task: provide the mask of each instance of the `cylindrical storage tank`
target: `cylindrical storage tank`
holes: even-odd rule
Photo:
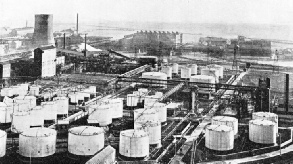
[[[155,95],[155,97],[159,98],[163,97],[163,92],[156,92]]]
[[[41,105],[43,109],[44,113],[44,120],[52,120],[56,121],[57,119],[57,111],[56,102],[52,101],[48,101],[50,102],[42,102]]]
[[[191,76],[191,68],[186,67],[182,67],[181,70],[181,78],[184,79],[189,79]]]
[[[168,66],[165,66],[161,68],[161,72],[165,73],[166,74],[168,79],[172,79],[172,67]]]
[[[75,93],[75,94],[72,93],[67,96],[70,98],[70,102],[73,103],[78,103],[79,97],[79,95]]]
[[[43,126],[44,124],[44,122],[45,118],[44,120],[45,115],[44,110],[41,106],[37,106],[33,108],[30,112],[30,126]]]
[[[56,102],[57,112],[57,114],[64,115],[68,115],[69,106],[68,102],[68,98],[66,97],[54,97],[53,100],[54,101]]]
[[[90,95],[91,91],[89,89],[85,89],[81,91],[83,94],[85,102],[86,100],[87,102],[90,98]]]
[[[30,84],[21,84],[19,85],[21,89],[22,88],[24,90],[28,91],[29,85]]]
[[[196,64],[192,64],[191,67],[191,75],[197,75],[197,65]]]
[[[162,72],[146,72],[142,73],[142,78],[145,78],[145,81],[150,83],[151,86],[166,87],[167,81],[167,74],[166,74]]]
[[[154,96],[145,96],[144,99],[144,108],[149,108],[153,107],[153,106],[160,98],[157,97],[153,95]]]
[[[191,76],[190,81],[190,82],[203,83],[207,83],[205,84],[199,84],[199,86],[209,87],[211,88],[202,88],[199,90],[209,90],[213,91],[215,90],[213,86],[212,85],[216,83],[216,81],[214,77],[213,76],[203,75],[193,75],[195,76]]]
[[[92,93],[92,94],[96,94],[96,86],[89,86],[89,88]]]
[[[0,102],[0,124],[3,123],[11,123],[11,115],[13,112],[13,106],[9,104],[8,105],[4,104],[6,103]]]
[[[178,74],[178,69],[179,65],[177,63],[173,63],[172,68],[172,73],[177,74]]]
[[[104,146],[104,132],[102,128],[90,126],[78,126],[80,127],[76,127],[69,129],[68,138],[68,150],[71,154],[84,156],[93,155],[103,148]]]
[[[155,103],[152,108],[156,110],[157,112],[158,110],[158,117],[160,118],[158,118],[161,123],[166,122],[167,120],[167,109],[166,104],[162,103]]]
[[[272,144],[276,143],[277,132],[276,131],[276,123],[273,122],[268,120],[253,120],[249,121],[249,139],[253,142],[263,144]]]
[[[268,120],[273,122],[276,123],[276,129],[277,127],[276,131],[278,132],[278,115],[274,113],[264,112],[255,112],[253,113],[252,114],[252,119]]]
[[[28,112],[16,112],[12,114],[12,120],[11,131],[15,133],[20,133],[30,128],[30,113]]]
[[[106,126],[112,123],[112,112],[109,107],[111,107],[107,104],[100,104],[102,105],[98,105],[90,106],[89,108],[89,112],[88,123],[96,122],[99,123],[99,126]]]
[[[138,88],[138,91],[143,94],[147,94],[148,93],[148,89],[146,88]]]
[[[205,132],[205,146],[210,149],[218,151],[227,151],[233,149],[234,145],[234,136],[232,128],[228,126],[224,125],[208,125]]]
[[[137,106],[138,100],[139,102],[139,97],[137,95],[133,94],[127,94],[127,106],[132,107],[133,107]]]
[[[234,118],[235,117],[221,116],[216,116],[212,118],[212,125],[226,125],[232,128],[232,129],[234,133],[235,136],[238,132],[238,119]]]
[[[133,95],[136,95],[138,99],[138,103],[142,103],[143,97],[142,93],[138,91],[133,91]]]
[[[112,112],[111,111],[112,115],[112,118],[122,118],[123,116],[123,100],[119,98],[115,98],[117,99],[110,99],[109,102],[109,106],[111,107],[109,107]]]
[[[209,65],[206,66],[209,68],[213,68],[219,70],[219,77],[222,78],[223,78],[224,67],[219,65],[213,64]]]
[[[39,87],[37,86],[30,86],[29,95],[32,96],[39,96]]]
[[[1,96],[6,96],[10,97],[13,96],[14,93],[12,88],[2,88],[1,91]]]
[[[6,152],[6,147],[7,133],[5,131],[1,130],[0,131],[0,158],[4,156],[5,156]]]
[[[28,104],[28,108],[30,109],[35,107],[36,105],[36,97],[34,96],[18,96],[14,98],[15,102],[21,105],[23,105]]]
[[[201,71],[201,75],[205,75],[212,76],[215,78],[217,84],[219,82],[220,72],[218,69],[210,68],[202,68]]]
[[[138,109],[134,110],[134,121],[145,122],[149,121],[154,122],[158,122],[159,120],[159,115],[158,111],[152,108],[148,109],[142,108],[140,109]]]
[[[18,95],[19,93],[18,94],[19,90],[19,86],[11,86],[10,88],[12,89],[13,95]]]
[[[35,16],[35,23],[33,37],[33,42],[36,46],[45,45],[53,45],[55,44],[54,40],[53,31],[53,15],[45,14],[38,14],[36,15]]]
[[[149,155],[149,137],[147,132],[143,130],[138,130],[128,129],[130,130],[125,130],[120,132],[119,149],[119,153],[124,156],[128,157],[137,158],[141,157],[145,157]]]
[[[19,135],[19,154],[25,157],[31,157],[36,158],[43,157],[47,157],[54,154],[56,149],[56,137],[57,133],[55,130],[48,128],[31,128],[24,131],[24,132]]]
[[[154,144],[161,144],[161,123],[159,122],[149,122],[151,121],[145,122],[135,121],[134,124],[134,129],[143,130],[147,132],[149,136],[149,144],[153,145]]]

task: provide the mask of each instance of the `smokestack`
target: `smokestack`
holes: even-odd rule
[[[33,42],[36,46],[47,45],[55,45],[53,34],[53,15],[49,14],[38,14],[36,15],[35,16],[35,24],[33,38]]]
[[[76,27],[77,33],[78,35],[78,22],[79,24],[78,19],[78,12],[77,15],[77,23]]]
[[[64,32],[64,36],[63,40],[64,38],[63,43],[63,47],[65,50],[66,39],[65,34]]]

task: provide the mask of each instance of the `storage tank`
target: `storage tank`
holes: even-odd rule
[[[110,99],[108,103],[109,103],[109,107],[112,112],[111,111],[112,115],[112,118],[122,118],[123,116],[123,100],[119,98],[115,98],[117,99]]]
[[[199,84],[199,86],[210,87],[212,88],[201,88],[201,90],[209,90],[213,91],[215,90],[213,86],[211,85],[215,84],[216,81],[214,77],[213,76],[203,75],[193,75],[195,76],[191,76],[190,81],[191,82],[204,83],[208,83],[206,84]]]
[[[53,15],[51,14],[39,14],[35,15],[35,23],[33,37],[33,41],[34,45],[38,46],[43,45],[55,45],[53,34]]]
[[[1,130],[0,131],[0,158],[4,156],[5,156],[6,152],[6,147],[7,133],[5,131]]]
[[[36,105],[36,97],[34,96],[18,96],[14,98],[15,102],[21,105],[23,104],[27,104],[29,105],[28,108],[31,109],[35,107]]]
[[[68,115],[69,106],[68,99],[67,97],[54,97],[53,100],[54,101],[56,102],[57,112],[57,114],[64,115]]]
[[[29,84],[25,83],[23,84],[19,84],[20,88],[22,88],[24,90],[28,91],[29,87]]]
[[[252,114],[252,119],[255,119],[253,120],[257,119],[264,120],[262,119],[271,121],[275,123],[276,123],[276,131],[278,134],[278,115],[274,113],[264,112],[255,112],[253,113]]]
[[[45,115],[44,110],[41,106],[37,106],[33,108],[30,112],[30,126],[43,126],[44,124],[44,122],[45,118],[44,120]]]
[[[170,66],[164,66],[161,68],[161,72],[165,73],[167,75],[167,79],[172,79],[172,67]]]
[[[120,132],[119,149],[119,153],[124,156],[134,158],[145,157],[149,155],[149,138],[148,133],[143,130],[139,130],[129,129],[130,130],[125,130]]]
[[[263,144],[272,144],[276,143],[277,132],[276,131],[276,123],[273,122],[268,120],[262,120],[256,119],[258,120],[253,120],[249,121],[249,139],[253,142]]]
[[[134,124],[134,129],[141,130],[143,130],[147,132],[149,136],[149,144],[154,145],[152,144],[157,144],[161,145],[161,123],[159,122],[153,122],[149,121],[145,122],[135,121]]]
[[[144,122],[150,121],[153,122],[158,122],[159,120],[159,115],[158,111],[152,108],[148,109],[140,108],[142,109],[138,109],[134,110],[134,119],[135,121]]]
[[[12,89],[13,95],[18,95],[19,93],[19,86],[11,86],[10,88]]]
[[[13,107],[12,105],[8,106],[6,106],[8,105],[2,102],[0,102],[0,124],[7,123],[11,123],[11,115],[13,112]]]
[[[151,96],[145,96],[144,101],[144,108],[149,108],[153,107],[153,106],[160,98],[157,97],[153,95]]]
[[[197,75],[197,65],[195,64],[193,64],[190,66],[191,70],[191,75]]]
[[[104,131],[102,128],[91,126],[78,126],[80,127],[76,127],[69,129],[68,136],[68,151],[73,154],[76,155],[80,155],[84,156],[93,155],[95,154],[104,147]]]
[[[1,96],[6,96],[10,97],[13,96],[14,93],[12,88],[2,88],[1,91]]]
[[[39,96],[39,86],[30,86],[29,95],[32,96]]]
[[[207,65],[207,68],[213,68],[219,70],[219,77],[222,78],[223,78],[224,68],[224,67],[219,65],[213,64],[209,65]]]
[[[148,82],[149,82],[151,86],[166,87],[167,81],[167,74],[160,72],[146,72],[142,73],[142,78],[145,78],[145,81]],[[155,83],[153,84],[150,83]]]
[[[79,98],[80,99],[78,94],[76,93],[70,93],[68,96],[70,100],[70,103],[74,103],[74,104],[78,103]]]
[[[205,132],[205,146],[210,149],[218,151],[227,151],[233,149],[234,145],[234,136],[232,128],[228,126],[224,125],[208,125]]]
[[[179,65],[177,63],[173,63],[172,68],[172,73],[177,74],[178,74],[178,69]]]
[[[42,102],[41,105],[43,109],[45,116],[44,114],[44,119],[47,120],[52,120],[56,122],[57,118],[57,109],[56,102],[52,101],[47,101],[49,102]]]
[[[30,113],[28,112],[16,112],[12,114],[12,120],[11,131],[15,133],[20,133],[30,128]]]
[[[212,125],[226,125],[232,128],[232,129],[234,133],[235,136],[238,132],[238,119],[234,118],[235,117],[221,116],[216,116],[212,118]]]
[[[89,86],[89,90],[93,93],[90,93],[95,95],[97,91],[96,90],[96,86]]]
[[[112,123],[112,112],[109,107],[111,107],[107,104],[101,104],[99,105],[94,105],[89,107],[89,112],[88,123],[99,123],[99,126],[106,126]]]
[[[205,75],[212,76],[215,78],[217,84],[219,82],[220,72],[218,69],[210,68],[202,68],[201,71],[201,75]]]
[[[138,100],[139,102],[139,97],[137,95],[133,94],[127,94],[127,106],[132,107],[133,107],[137,106]]]
[[[158,111],[158,117],[160,118],[158,118],[161,123],[163,123],[167,121],[167,109],[166,104],[157,102],[157,103],[154,104],[152,108],[157,111]]]
[[[182,67],[181,70],[181,78],[184,79],[189,79],[191,76],[191,68],[187,67]]]
[[[57,133],[55,130],[48,128],[31,128],[24,131],[24,132],[19,135],[19,154],[25,157],[33,157],[31,158],[38,157],[47,157],[54,154],[56,149],[56,137]]]

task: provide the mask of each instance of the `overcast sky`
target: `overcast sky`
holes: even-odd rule
[[[79,13],[80,20],[87,22],[100,22],[105,20],[120,21],[130,21],[169,22],[182,22],[205,23],[255,23],[278,24],[293,24],[293,0],[0,0],[0,26],[16,26],[25,25],[25,21],[28,20],[30,26],[33,26],[34,14],[54,14],[54,22],[74,23],[76,19],[76,13]]]

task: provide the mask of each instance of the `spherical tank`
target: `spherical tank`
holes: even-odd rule
[[[44,110],[41,106],[37,106],[33,108],[30,112],[31,117],[30,122],[30,126],[43,126],[44,124],[44,122],[45,118],[44,120],[45,115]]]
[[[216,116],[212,118],[212,125],[226,125],[232,128],[234,133],[235,136],[238,132],[238,119],[234,118],[235,117],[221,116]]]
[[[225,125],[208,125],[205,132],[205,146],[210,149],[218,151],[225,151],[233,149],[234,145],[234,136],[232,128]]]
[[[134,129],[143,130],[147,132],[149,136],[149,144],[161,144],[161,123],[159,122],[151,122],[149,121],[145,122],[135,121],[134,124]]]
[[[274,113],[264,112],[256,112],[252,113],[252,118],[253,120],[257,119],[264,120],[268,120],[273,122],[276,123],[276,133],[278,133],[278,115]]]
[[[76,127],[69,129],[68,138],[68,151],[73,154],[76,155],[82,155],[84,156],[93,155],[103,148],[104,146],[104,132],[102,128],[90,126],[78,126],[80,127]]]
[[[19,135],[19,154],[25,157],[46,157],[54,154],[56,149],[56,137],[57,133],[55,130],[48,128],[31,128],[24,131],[24,132]]]
[[[56,122],[57,118],[57,111],[56,102],[52,101],[47,101],[49,102],[42,102],[41,105],[44,111],[44,119],[47,120],[55,120]]]
[[[100,104],[102,105],[98,105],[90,106],[89,109],[89,113],[90,113],[88,118],[88,122],[95,122],[99,123],[99,126],[106,126],[112,123],[112,112],[109,107],[111,107],[107,104]]]
[[[166,104],[162,103],[155,103],[152,108],[156,110],[157,111],[158,111],[159,122],[160,120],[161,124],[162,122],[166,122],[167,120],[167,109]]]
[[[67,97],[54,97],[53,99],[56,103],[57,110],[57,114],[60,114],[67,115],[68,113],[69,108],[68,99]]]
[[[119,149],[119,153],[124,156],[129,157],[137,158],[138,157],[145,157],[149,155],[149,137],[147,132],[143,130],[138,130],[128,129],[130,130],[125,130],[120,132]]]
[[[196,64],[192,64],[191,67],[191,75],[197,75],[197,65]]]
[[[249,139],[253,142],[263,144],[272,144],[276,143],[276,139],[277,135],[276,128],[275,129],[276,124],[274,122],[267,120],[253,120],[249,121]]]
[[[32,96],[39,96],[39,87],[37,86],[30,86],[29,95]]]
[[[0,131],[0,157],[1,157],[5,156],[6,152],[6,147],[7,133],[5,131],[1,130]]]
[[[14,112],[12,115],[12,120],[11,131],[15,133],[20,133],[30,128],[30,113],[28,112]]]
[[[144,122],[150,121],[153,122],[158,122],[159,120],[159,115],[158,111],[152,108],[147,109],[143,108],[139,109],[134,110],[134,119],[135,121]]]
[[[127,94],[127,106],[132,107],[133,107],[137,106],[138,100],[139,102],[139,97],[137,95],[133,94]]]
[[[123,117],[123,100],[119,98],[115,98],[117,99],[110,99],[109,102],[110,110],[112,110],[112,118],[119,118]]]
[[[179,67],[177,63],[174,63],[172,66],[172,73],[177,74],[178,74],[178,67]]]
[[[191,68],[186,67],[182,67],[181,70],[181,78],[185,78],[184,79],[192,77],[191,76]]]
[[[0,103],[0,124],[3,123],[10,123],[11,121],[11,115],[13,112],[13,106],[9,105],[8,107],[5,103],[1,102]]]

